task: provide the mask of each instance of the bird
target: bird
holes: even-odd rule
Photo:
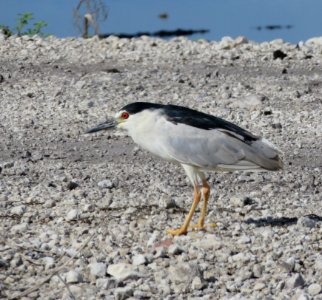
[[[125,130],[135,143],[162,159],[181,165],[189,178],[193,187],[193,199],[191,207],[181,227],[167,230],[168,234],[173,236],[187,234],[188,229],[198,230],[206,228],[205,220],[207,211],[207,206],[211,189],[206,177],[206,172],[213,171],[276,171],[283,168],[283,163],[278,149],[269,141],[219,117],[186,107],[172,104],[164,104],[144,102],[135,102],[126,105],[119,110],[114,117],[90,129],[85,133],[92,133],[113,128]],[[189,226],[196,209],[201,200],[203,200],[197,225]]]

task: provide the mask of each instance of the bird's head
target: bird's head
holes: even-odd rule
[[[106,130],[115,128],[122,129],[128,129],[134,126],[139,121],[138,116],[142,116],[142,113],[152,110],[164,107],[160,104],[158,104],[143,102],[136,102],[127,105],[122,108],[115,114],[114,118],[108,120],[88,130],[86,133],[92,133],[97,132],[102,130]]]
[[[114,118],[109,119],[102,123],[88,130],[86,133],[91,133],[98,132],[98,131],[111,129],[118,128],[122,129],[125,128],[125,123],[129,120],[131,116],[129,112],[123,109],[122,109],[116,113],[114,117]]]

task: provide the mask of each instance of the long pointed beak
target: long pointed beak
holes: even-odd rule
[[[116,127],[117,123],[115,120],[109,120],[105,121],[105,122],[98,125],[97,126],[86,131],[86,133],[90,133],[99,132],[97,131],[112,129]]]

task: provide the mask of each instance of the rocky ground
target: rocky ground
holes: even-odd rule
[[[0,299],[291,299],[322,299],[322,125],[321,121],[322,99],[322,38],[315,38],[295,46],[279,40],[258,44],[242,38],[226,38],[219,42],[194,41],[178,38],[168,41],[146,38],[130,39],[66,39],[27,37],[7,39],[0,34]],[[216,222],[218,227],[173,238],[166,234],[166,228],[181,226],[192,200],[192,188],[182,169],[178,166],[164,162],[137,147],[124,133],[115,132],[84,135],[85,130],[103,121],[124,105],[136,101],[148,101],[184,105],[222,117],[265,137],[279,147],[284,158],[285,167],[283,171],[272,173],[209,173],[209,181],[213,189],[210,201],[207,222]]]

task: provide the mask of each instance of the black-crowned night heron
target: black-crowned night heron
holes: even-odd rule
[[[86,132],[91,133],[112,128],[125,129],[135,142],[143,148],[168,161],[181,164],[192,183],[194,188],[193,204],[182,226],[178,229],[171,229],[167,232],[172,235],[179,235],[187,233],[191,219],[199,202],[203,197],[203,203],[198,222],[193,228],[205,228],[205,219],[210,189],[204,173],[206,171],[263,170],[275,171],[281,169],[283,164],[274,146],[266,140],[247,131],[234,124],[217,117],[181,106],[141,102],[137,102],[126,105],[116,114],[114,119],[103,123]]]

